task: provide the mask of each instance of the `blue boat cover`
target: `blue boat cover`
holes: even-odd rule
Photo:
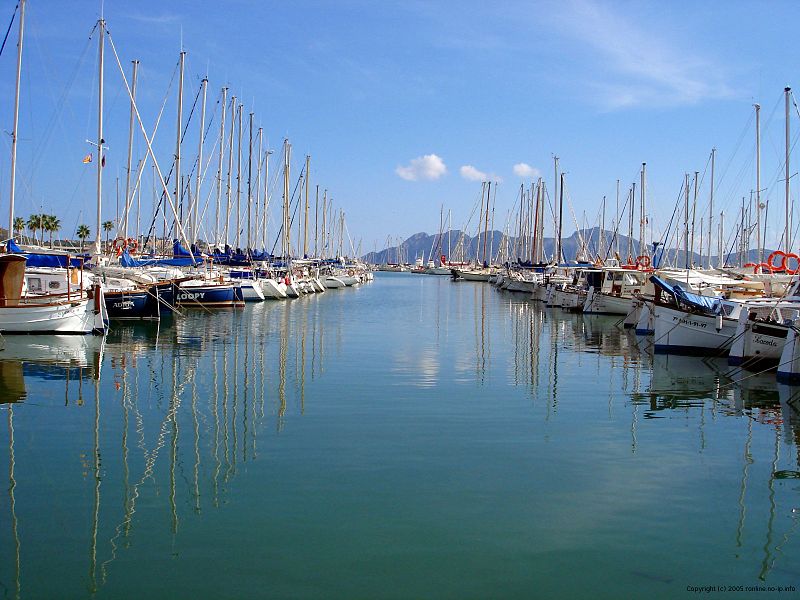
[[[124,267],[168,266],[182,267],[183,266],[193,266],[202,262],[198,257],[193,260],[190,256],[174,258],[149,258],[135,259],[125,250],[120,257],[120,265]]]
[[[700,310],[708,314],[712,314],[716,315],[721,313],[722,307],[720,298],[704,296],[688,292],[682,289],[678,284],[673,287],[675,298],[681,303]]]
[[[27,260],[26,266],[33,267],[67,268],[68,264],[68,256],[64,254],[32,253],[24,251],[15,243],[13,238],[5,241],[8,252],[25,256]],[[80,267],[84,264],[89,262],[91,255],[87,253],[69,256],[69,266],[76,267]]]
[[[174,257],[189,257],[193,255],[190,252],[181,246],[180,242],[176,239],[173,243],[173,253]]]
[[[649,279],[656,286],[674,297],[676,302],[699,310],[707,314],[719,315],[723,309],[720,297],[709,297],[687,292],[678,285],[671,286],[657,276],[653,276]]]

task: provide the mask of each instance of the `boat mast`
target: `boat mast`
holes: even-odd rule
[[[201,81],[202,95],[202,101],[200,121],[200,127],[198,157],[197,168],[195,194],[193,205],[193,209],[190,216],[191,220],[191,235],[190,240],[195,244],[198,239],[198,234],[197,230],[198,226],[198,215],[201,196],[200,192],[203,166],[203,149],[207,94],[207,88],[208,80],[205,76]]]
[[[642,163],[640,190],[640,229],[639,246],[638,251],[639,255],[648,255],[648,246],[646,242],[646,223],[647,219],[646,214],[646,163]]]
[[[222,174],[224,155],[225,121],[228,87],[222,87],[220,136],[219,145],[218,167],[216,191],[216,204],[215,227],[214,235],[215,241],[215,245],[219,244],[220,207],[221,201]]]
[[[689,174],[685,173],[685,209],[684,232],[685,267],[688,272],[689,266],[689,184]]]
[[[224,243],[226,246],[229,242],[229,236],[230,214],[232,203],[231,197],[232,193],[233,152],[237,97],[232,96],[231,101],[231,126],[229,138],[227,178],[226,195],[226,207],[224,233]]]
[[[288,259],[290,251],[290,234],[289,229],[290,225],[289,212],[290,214],[289,205],[290,201],[289,192],[289,182],[290,146],[287,138],[284,141],[284,189],[283,194],[284,198],[283,207],[283,248],[284,260],[288,266]]]
[[[554,162],[554,192],[553,203],[555,200],[559,195],[559,169],[558,162],[559,158],[555,155],[553,156]],[[560,252],[560,245],[559,232],[556,232],[556,236],[555,245],[557,252]],[[558,253],[554,255],[555,264],[558,265],[560,261],[559,255]],[[558,217],[560,220],[560,215]]]
[[[716,149],[712,147],[711,156],[711,174],[710,189],[709,212],[709,218],[708,231],[709,233],[707,243],[707,251],[708,267],[711,268],[711,241],[713,229],[713,206],[714,194],[715,172],[715,159]]]
[[[789,154],[790,144],[790,122],[789,118],[790,112],[790,97],[791,88],[786,86],[785,91],[785,223],[784,246],[786,254],[791,252],[790,234],[791,228],[790,221],[791,217],[790,210],[790,158]]]
[[[20,11],[16,78],[13,123],[13,128],[11,134],[11,170],[10,185],[9,208],[9,221],[8,234],[9,238],[13,238],[14,226],[15,192],[16,166],[16,162],[18,131],[20,87],[23,45],[24,31],[24,21],[26,0],[20,0],[19,7]],[[102,18],[99,23],[101,24],[101,41],[102,39]],[[100,57],[102,57],[102,48]]]
[[[755,121],[756,131],[756,226],[757,234],[756,238],[757,248],[757,265],[763,263],[763,253],[761,235],[761,201],[760,170],[761,166],[760,147],[760,104],[754,104],[756,117]]]
[[[183,99],[184,71],[185,59],[186,51],[180,51],[179,70],[178,104],[177,125],[176,147],[175,156],[175,206],[179,207],[182,201],[181,188],[181,154],[180,152],[181,146]]]
[[[314,250],[314,257],[319,259],[318,240],[318,231],[319,209],[319,184],[316,185],[315,200],[315,227]],[[388,261],[388,250],[387,252],[387,263]]]
[[[236,181],[237,185],[236,190],[236,226],[235,245],[237,250],[241,248],[241,173],[242,151],[243,124],[242,119],[243,104],[238,104],[237,109],[238,135],[237,142],[237,174]]]
[[[247,233],[246,237],[247,251],[250,252],[252,248],[252,237],[251,239],[252,225],[251,221],[252,213],[252,161],[253,121],[254,113],[250,111],[249,116],[248,158],[247,179]]]
[[[262,209],[262,242],[266,248],[267,242],[268,216],[269,200],[269,158],[273,151],[269,149],[265,150],[264,165],[264,195]]]
[[[104,50],[105,22],[102,17],[98,22],[99,37],[98,100],[98,133],[97,137],[98,141],[97,146],[98,150],[97,173],[97,193],[96,230],[94,254],[99,257],[101,253],[101,209],[102,187],[102,171],[104,159],[103,150],[104,141],[103,136],[104,76]]]
[[[306,155],[305,182],[305,207],[304,230],[303,257],[308,258],[308,224],[309,202],[309,186],[310,178],[309,173],[310,165],[310,155]]]
[[[555,255],[556,265],[560,264],[562,252],[562,237],[563,215],[564,174],[565,173],[560,173],[560,181],[558,186],[559,194],[559,203],[558,226],[556,241],[556,253]]]
[[[632,253],[633,249],[633,242],[632,238],[633,234],[633,221],[635,198],[635,181],[629,190],[628,197],[630,201],[630,207],[628,220],[627,263],[631,264],[633,261]]]
[[[619,249],[620,227],[619,199],[620,197],[620,181],[621,180],[617,179],[616,184],[616,206],[615,227],[616,249],[616,254],[619,259]]]
[[[257,131],[257,145],[258,149],[256,165],[257,163],[257,169],[255,187],[256,191],[255,200],[255,243],[257,247],[259,245],[261,216],[260,210],[261,190],[261,167],[263,158],[263,128],[259,127]],[[267,244],[263,239],[260,242],[262,248]]]
[[[322,212],[323,224],[322,222],[321,241],[321,249],[320,258],[324,258],[326,254],[326,238],[327,216],[327,189],[325,189],[323,195]]]
[[[482,260],[483,264],[486,264],[486,250],[488,233],[489,215],[489,210],[491,191],[491,182],[488,182],[487,191],[487,195],[485,215],[484,236],[483,243]]]
[[[129,133],[125,191],[125,203],[122,230],[122,238],[128,239],[128,233],[129,213],[132,202],[130,191],[130,184],[132,165],[133,139],[134,135],[135,101],[139,60],[132,60],[131,98],[129,128]]]

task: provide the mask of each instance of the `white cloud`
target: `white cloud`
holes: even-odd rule
[[[524,178],[535,178],[541,175],[540,171],[536,168],[531,166],[526,163],[518,163],[513,166],[513,173],[518,176]]]
[[[398,166],[395,170],[396,174],[402,178],[409,181],[428,180],[434,180],[438,179],[447,173],[447,168],[442,159],[435,154],[430,154],[412,159],[407,166]]]
[[[644,21],[627,17],[612,10],[613,4],[603,4],[590,0],[573,0],[562,4],[563,10],[559,20],[563,32],[589,47],[595,80],[586,82],[594,91],[593,95],[609,109],[616,109],[647,104],[667,106],[694,104],[705,99],[729,97],[734,93],[726,83],[724,69],[696,51],[694,45],[688,45],[680,40],[670,40],[665,33],[669,28],[647,29]]]
[[[487,181],[488,175],[471,165],[464,165],[459,168],[461,176],[465,179],[472,181]]]

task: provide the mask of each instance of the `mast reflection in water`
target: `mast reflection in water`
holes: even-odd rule
[[[7,449],[7,502],[0,504],[0,586],[4,597],[188,597],[581,596],[593,590],[596,597],[676,597],[689,586],[722,579],[732,585],[797,585],[800,580],[792,557],[800,552],[797,535],[800,422],[797,393],[768,375],[750,376],[715,361],[652,354],[647,342],[623,330],[613,317],[565,314],[484,284],[397,273],[380,275],[372,286],[331,291],[285,303],[261,303],[236,312],[188,314],[169,323],[120,324],[105,338],[7,338],[0,354],[0,387],[6,424],[0,441]]]

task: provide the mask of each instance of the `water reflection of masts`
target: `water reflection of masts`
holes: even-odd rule
[[[128,459],[129,452],[128,447],[129,419],[129,408],[130,388],[128,380],[128,374],[127,365],[123,364],[122,383],[122,402],[121,402],[123,414],[122,445],[123,479],[123,513],[127,514],[130,501],[130,492],[129,477],[130,473]],[[137,383],[139,378],[136,378]]]
[[[218,490],[218,483],[221,466],[221,462],[219,456],[219,432],[220,428],[218,407],[219,403],[219,392],[217,344],[214,344],[212,353],[213,361],[213,399],[212,410],[214,421],[214,432],[213,451],[215,462],[215,468],[213,476],[213,506],[219,507]]]
[[[15,487],[16,489],[15,470],[14,436],[13,413],[13,405],[9,404],[7,409],[8,413],[7,417],[8,423],[9,445],[9,505],[14,546],[15,565],[14,570],[15,594],[15,599],[19,600],[21,593],[21,544],[18,529],[18,520],[15,509]]]
[[[244,348],[243,399],[243,413],[242,417],[243,429],[243,437],[242,452],[243,462],[247,462],[248,434],[248,403],[249,393],[250,371],[249,327],[245,327],[244,340]]]
[[[769,517],[767,523],[767,533],[764,546],[764,557],[761,570],[759,574],[759,579],[765,581],[767,575],[773,566],[775,559],[772,555],[771,548],[773,541],[773,528],[776,510],[775,491],[774,483],[775,479],[774,474],[777,470],[777,465],[779,460],[780,440],[780,426],[776,424],[775,431],[775,446],[774,457],[772,462],[768,486],[769,492]]]
[[[227,482],[231,471],[230,463],[229,444],[228,419],[228,399],[229,395],[228,372],[228,343],[223,344],[223,386],[222,405],[224,461],[227,468],[224,477],[224,481]]]
[[[742,546],[746,512],[745,497],[746,493],[749,468],[753,461],[751,453],[752,433],[752,418],[747,415],[748,429],[744,451],[742,477],[740,489],[739,504],[740,512],[737,530],[736,539],[737,547],[741,548]]]
[[[194,486],[194,495],[195,503],[194,508],[195,512],[199,514],[201,509],[200,504],[199,475],[200,456],[199,447],[199,423],[197,409],[197,391],[196,380],[192,379],[192,399],[191,403],[194,429],[194,447],[195,459],[193,472]]]
[[[172,380],[172,386],[173,392],[170,403],[170,411],[172,415],[171,421],[172,429],[171,443],[170,464],[169,474],[170,478],[170,487],[169,498],[172,520],[172,533],[177,534],[179,521],[177,516],[175,471],[177,455],[178,432],[177,405],[180,401],[177,392],[178,387],[177,382],[177,369],[178,371],[177,356],[173,355]]]
[[[558,371],[558,359],[559,331],[560,321],[556,320],[551,320],[551,332],[550,339],[551,343],[550,360],[551,358],[550,380],[551,400],[547,403],[546,420],[550,419],[551,407],[553,412],[557,412]]]
[[[161,449],[166,443],[167,432],[171,423],[177,419],[177,413],[181,404],[180,398],[186,385],[195,377],[195,368],[187,369],[186,377],[179,386],[173,376],[173,392],[169,410],[162,420],[157,437],[155,445],[152,450],[148,452],[143,440],[141,445],[145,459],[145,466],[141,477],[138,482],[134,484],[128,508],[122,522],[115,527],[115,534],[110,541],[112,552],[111,557],[102,564],[104,574],[105,567],[116,558],[116,540],[124,530],[127,534],[130,530],[135,509],[135,505],[139,495],[139,488],[153,475],[153,471]]]
[[[288,330],[289,326],[288,309],[283,311],[284,317],[284,321],[279,334],[279,379],[278,392],[279,400],[278,417],[276,423],[277,430],[281,431],[283,427],[283,419],[286,409],[286,364],[288,349]]]
[[[90,592],[93,594],[97,592],[97,536],[99,524],[100,498],[100,485],[101,481],[100,466],[99,428],[100,420],[100,413],[99,378],[94,384],[95,393],[94,397],[95,405],[94,440],[94,468],[93,473],[95,478],[93,520],[91,533],[90,556],[89,578],[90,582]]]
[[[301,367],[300,390],[300,403],[301,415],[304,414],[305,394],[305,382],[306,360],[306,341],[307,319],[307,310],[303,317],[303,324],[301,336]]]
[[[483,383],[486,369],[486,325],[485,302],[485,294],[487,285],[474,286],[474,293],[475,303],[480,305],[480,311],[479,319],[476,319],[476,327],[479,331],[476,332],[476,374],[480,382]]]
[[[240,367],[239,358],[239,344],[235,343],[233,351],[234,372],[233,377],[233,395],[231,405],[231,417],[232,439],[233,449],[231,453],[231,462],[229,467],[228,476],[234,475],[236,471],[238,444],[238,431],[236,425],[238,413],[238,404],[239,382],[238,372]]]

